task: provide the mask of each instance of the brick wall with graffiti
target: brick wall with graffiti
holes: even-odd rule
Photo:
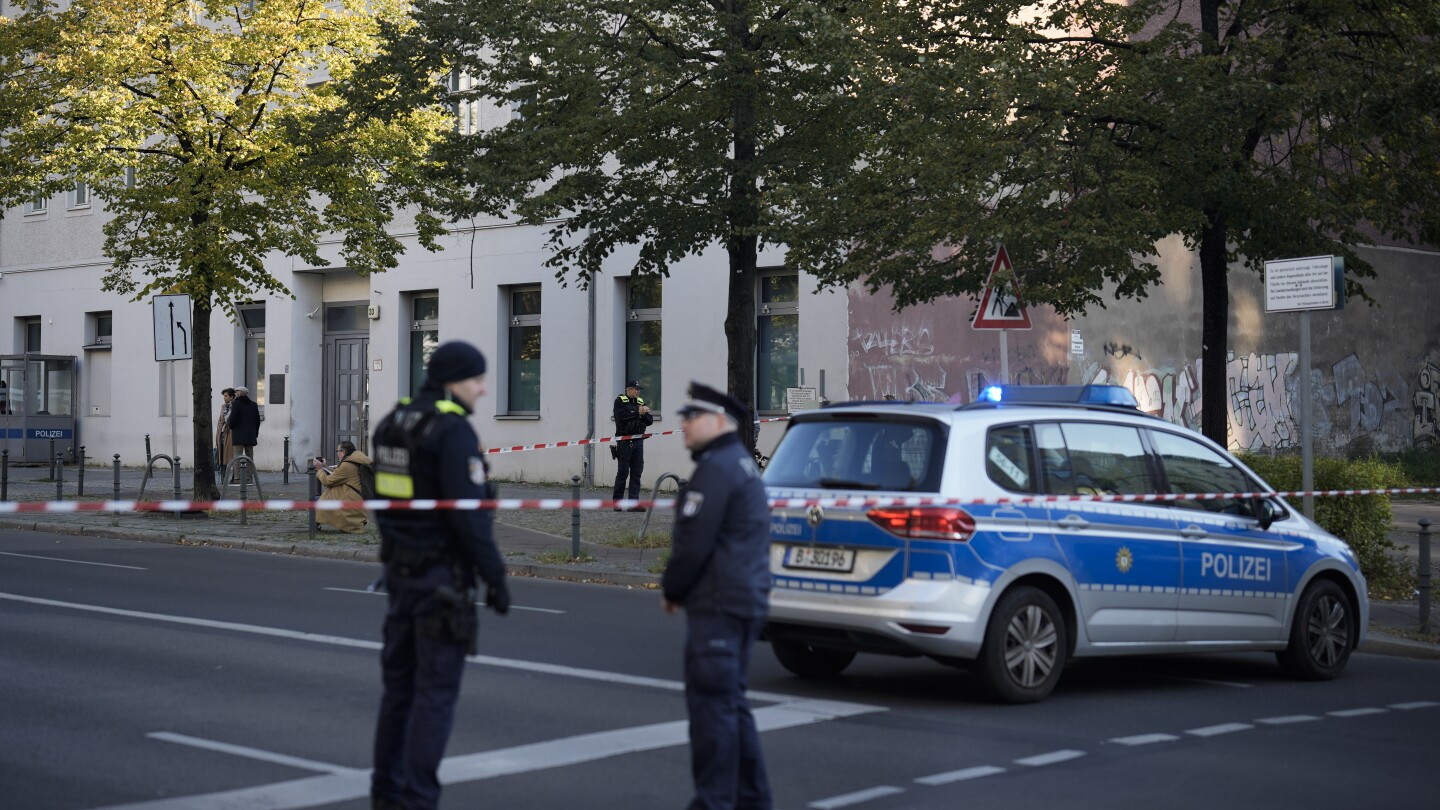
[[[1440,269],[1440,256],[1432,265],[1410,276],[1398,270],[1367,285],[1380,307],[1354,306],[1319,320],[1312,346],[1313,435],[1317,452],[1331,455],[1423,447],[1440,448],[1440,325],[1427,312],[1436,295],[1424,282]],[[1178,295],[1105,308],[1068,321],[1043,306],[1030,309],[1034,330],[1007,332],[1011,382],[1019,384],[1102,383],[1120,385],[1134,393],[1141,409],[1176,424],[1199,430],[1204,368],[1198,356],[1198,314],[1192,296]],[[852,288],[849,295],[849,394],[852,399],[892,399],[964,403],[974,401],[981,388],[1001,380],[998,333],[969,327],[976,303],[967,299],[947,299],[894,312],[890,297]],[[1236,314],[1232,316],[1231,343],[1246,349],[1229,351],[1225,369],[1230,447],[1259,452],[1296,450],[1300,447],[1299,390],[1301,372],[1294,318],[1265,317],[1254,312],[1260,281],[1232,273]]]

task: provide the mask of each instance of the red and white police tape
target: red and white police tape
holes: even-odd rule
[[[594,439],[585,439],[502,447],[493,447],[486,450],[486,454],[509,453],[533,450],[600,444],[642,438],[650,438],[677,434],[683,432],[677,429],[650,433],[608,436]],[[789,416],[764,418],[757,421],[762,423],[784,421],[789,421]]]
[[[420,500],[318,501],[280,500],[252,501],[230,500],[202,501],[175,500],[147,502],[117,501],[0,502],[0,515],[21,513],[232,511],[276,511],[361,509],[440,510],[570,510],[598,510],[641,506],[652,509],[673,509],[674,499],[643,500],[583,499],[502,499],[491,500]],[[1066,502],[1130,502],[1151,503],[1184,500],[1208,500],[1278,496],[1287,498],[1427,494],[1440,493],[1440,487],[1277,492],[1080,495],[1046,495],[975,499],[920,496],[883,496],[812,498],[770,498],[771,509],[816,506],[835,508],[994,505],[1019,505]]]

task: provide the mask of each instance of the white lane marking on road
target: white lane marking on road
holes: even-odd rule
[[[941,773],[917,778],[913,781],[926,785],[935,786],[974,779],[1003,773],[1007,770],[1002,767],[986,765]]]
[[[1323,718],[1311,715],[1292,715],[1288,716],[1284,716],[1256,719],[1255,722],[1268,725],[1283,725],[1307,722],[1318,721]]]
[[[877,787],[812,802],[807,806],[819,810],[831,810],[897,794],[903,793],[905,789],[893,786],[877,786]]]
[[[1209,737],[1241,731],[1253,729],[1255,727],[1250,724],[1232,722],[1187,730],[1183,733],[1201,737]]]
[[[1071,760],[1085,756],[1087,752],[1070,749],[1064,749],[1043,754],[1014,760],[1016,764],[1034,767],[1049,765]]]
[[[145,735],[150,738],[192,747],[219,752],[296,768],[334,774],[363,773],[367,771],[280,754],[259,749],[231,744],[170,732],[153,732]]]
[[[347,593],[353,593],[380,596],[386,595],[383,591],[368,591],[364,589],[354,589],[334,587],[326,587],[322,590]],[[566,614],[565,610],[524,606],[512,604],[511,609],[552,614]],[[484,607],[484,603],[476,602],[477,606]]]
[[[1327,715],[1338,718],[1345,718],[1387,713],[1386,708],[1366,707],[1346,710],[1340,710],[1327,712]]]
[[[1396,704],[1390,704],[1389,708],[1405,711],[1440,706],[1440,703],[1429,701],[1416,701]]]
[[[585,763],[622,755],[688,745],[688,721],[674,721],[649,725],[580,735],[510,748],[445,758],[440,767],[441,783],[450,785]],[[289,810],[319,806],[368,797],[370,787],[368,771],[342,770],[333,774],[210,794],[188,796],[109,807],[101,810],[230,810],[262,807],[271,810]],[[801,701],[788,705],[764,707],[753,711],[758,730],[767,731],[796,727],[830,720],[867,710],[880,711],[885,709],[830,701]]]
[[[247,624],[89,605],[0,592],[0,600],[5,600],[155,621],[370,650],[381,650],[381,642]],[[684,692],[684,683],[679,681],[530,661],[477,655],[466,658],[472,663],[531,672],[678,692]],[[789,695],[751,690],[746,696],[752,700],[785,704],[792,709],[810,711],[828,717],[887,710],[883,707],[834,701],[819,701]]]
[[[148,570],[148,568],[126,565],[104,563],[88,561],[19,553],[11,552],[0,552],[0,555],[42,560],[63,562],[98,566],[116,568],[135,570]]]
[[[1177,741],[1182,738],[1175,735],[1163,733],[1153,733],[1149,734],[1137,735],[1109,739],[1110,742],[1128,746],[1137,746],[1165,742]]]

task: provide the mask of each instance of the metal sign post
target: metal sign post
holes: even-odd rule
[[[978,330],[990,329],[999,330],[1000,361],[1002,385],[1010,382],[1007,332],[1011,329],[1030,330],[1032,326],[1027,308],[1020,296],[1018,280],[1004,245],[1000,243],[971,327]]]
[[[1300,312],[1300,423],[1302,462],[1302,509],[1308,519],[1314,517],[1313,476],[1312,417],[1310,311],[1344,309],[1343,257],[1319,256],[1319,257],[1265,261],[1265,309],[1266,313],[1296,311]]]
[[[191,359],[191,300],[188,294],[153,296],[152,303],[154,326],[154,340],[155,358],[157,362],[169,362],[168,375],[170,401],[169,405],[172,447],[171,458],[178,457],[176,382],[173,361]]]

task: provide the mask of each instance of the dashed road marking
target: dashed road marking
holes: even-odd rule
[[[1177,741],[1182,738],[1175,735],[1163,733],[1153,733],[1116,738],[1112,738],[1109,742],[1116,743],[1128,746],[1136,746],[1152,744],[1156,743]]]
[[[879,798],[900,794],[904,792],[903,788],[892,786],[877,786],[877,787],[812,802],[806,806],[820,810],[830,810],[853,805]]]
[[[1232,722],[1188,730],[1184,733],[1204,738],[1253,729],[1254,725],[1243,723]]]
[[[1288,716],[1282,716],[1256,719],[1255,722],[1267,725],[1284,725],[1317,721],[1323,719],[1313,715],[1290,715]]]
[[[169,732],[150,732],[146,737],[178,744],[283,765],[300,769],[335,774],[366,773],[367,771],[285,755],[259,749],[231,744]]]
[[[1440,703],[1429,701],[1416,701],[1403,703],[1390,704],[1388,708],[1406,711],[1410,710],[1440,706]]]
[[[1049,765],[1071,760],[1085,756],[1087,752],[1070,749],[1065,749],[1034,756],[1013,760],[1016,764],[1034,767]]]
[[[987,765],[962,769],[916,778],[915,782],[926,785],[935,786],[986,777],[1007,772],[1005,768]]]
[[[42,560],[115,568],[145,571],[149,568],[128,565],[112,564],[82,560],[71,559],[19,553],[11,552],[0,552],[0,555]]]
[[[1371,707],[1360,708],[1327,712],[1327,715],[1338,718],[1346,718],[1387,713],[1387,709]]]
[[[384,596],[385,592],[378,590],[373,591],[364,589],[357,589],[333,587],[325,587],[323,590],[346,593],[353,593],[371,595]],[[533,607],[512,604],[510,609],[552,614],[566,614],[565,610]],[[484,607],[484,603],[476,602],[477,606]]]

